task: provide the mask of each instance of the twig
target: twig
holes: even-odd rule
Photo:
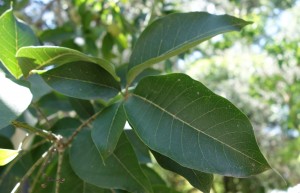
[[[16,127],[19,128],[26,130],[28,132],[30,132],[40,136],[50,141],[57,141],[58,139],[58,137],[54,134],[50,132],[36,128],[31,126],[26,123],[21,122],[17,121],[12,121],[11,124]]]
[[[37,111],[40,115],[45,121],[49,130],[50,126],[51,127],[50,121],[49,120],[42,110],[40,109],[36,103],[33,103],[33,106]]]
[[[58,150],[58,163],[56,176],[55,183],[56,181],[55,188],[55,193],[59,193],[59,191],[60,183],[64,182],[64,179],[60,179],[61,174],[61,170],[62,166],[64,153],[64,149],[60,149],[62,150]]]
[[[96,113],[80,125],[72,134],[67,140],[64,145],[66,147],[68,147],[70,144],[81,130],[96,118],[102,111],[102,110]]]
[[[31,167],[25,174],[22,178],[17,184],[14,189],[15,192],[17,192],[20,187],[21,187],[24,182],[34,171],[43,161],[48,153],[49,153],[49,150],[43,154]]]
[[[49,161],[49,159],[51,156],[53,152],[54,147],[52,146],[51,146],[48,151],[49,153],[46,155],[41,167],[40,168],[33,182],[29,192],[32,193],[34,192],[36,185],[38,181],[39,180],[41,179],[39,178],[41,175],[43,171],[44,171],[48,161]]]

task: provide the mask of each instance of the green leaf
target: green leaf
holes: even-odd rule
[[[0,130],[0,148],[5,149],[14,149],[14,147],[9,137],[3,136],[1,132],[4,131],[2,130],[4,129]],[[1,184],[2,173],[5,168],[6,167],[0,167],[0,182]],[[1,186],[0,188],[1,190]]]
[[[141,167],[143,171],[143,173],[147,176],[150,181],[152,186],[157,185],[166,185],[166,182],[152,169],[145,165],[141,165]]]
[[[69,100],[72,106],[78,115],[83,119],[87,119],[92,116],[95,112],[93,106],[91,102],[87,100],[78,99],[74,98],[69,98]]]
[[[128,80],[127,82],[128,86],[140,72],[154,64],[171,57],[179,54],[216,35],[231,31],[238,30],[251,23],[228,15],[214,15],[204,12],[193,12],[191,13],[175,13],[159,19],[150,24],[143,32],[139,38],[133,50],[129,64],[129,71],[127,75]]]
[[[35,74],[37,75],[30,76],[28,79],[28,82],[29,80],[31,86],[30,89],[32,93],[33,97],[33,102],[37,102],[40,98],[47,94],[51,92],[52,90],[39,75]]]
[[[8,137],[1,135],[1,132],[0,135],[0,148],[7,149],[13,149],[14,147],[9,137]],[[1,129],[0,132],[2,131]]]
[[[25,86],[18,84],[7,78],[2,74],[0,72],[0,113],[1,111],[0,120],[0,129],[8,125],[11,121],[15,119],[25,111],[30,104],[32,99],[32,95],[29,89]],[[25,82],[21,81],[17,82],[22,84]]]
[[[15,56],[17,51],[23,46],[38,45],[38,41],[36,37],[30,27],[19,21],[14,17],[12,9],[8,9],[4,14],[0,16],[0,43],[1,41],[0,48],[1,52],[0,53],[0,59],[3,64],[15,78],[19,78],[22,74],[22,72],[18,64],[18,62]]]
[[[60,176],[60,179],[56,179],[57,169],[57,155],[55,160],[51,160],[51,165],[47,165],[47,173],[43,174],[36,185],[33,192],[36,193],[54,193],[55,191],[55,180],[59,180],[61,184],[60,183],[60,187],[59,192],[63,193],[67,192],[78,193],[112,193],[112,191],[111,190],[107,190],[94,186],[85,182],[78,177],[74,172],[71,167],[69,160],[69,155],[66,153],[63,160],[61,168],[62,168]]]
[[[153,186],[153,191],[156,193],[179,193],[179,192],[166,186],[160,185],[157,185]]]
[[[98,65],[113,76],[118,82],[119,79],[115,72],[114,66],[106,60],[98,58],[88,56],[76,50],[70,49],[70,48],[50,46],[31,46],[27,47],[24,47],[18,50],[16,55],[19,61],[19,64],[25,77],[27,77],[32,70],[41,70],[48,66],[54,65],[55,68],[62,65],[80,61],[84,63],[93,63]]]
[[[11,0],[1,0],[0,3],[0,15],[6,11],[11,8],[11,4]],[[15,0],[12,1],[13,3],[13,5]]]
[[[120,137],[117,147],[114,152],[111,156],[106,159],[105,166],[103,163],[100,155],[91,138],[91,133],[86,130],[80,133],[73,142],[72,146],[70,150],[70,162],[73,169],[78,176],[85,181],[96,186],[104,188],[122,189],[134,192],[145,192],[147,193],[152,192],[151,188],[150,183],[146,177],[143,173],[137,161],[133,150],[129,143],[124,134]]]
[[[4,149],[0,148],[0,166],[1,166],[5,165],[11,161],[17,156],[19,152],[18,150]]]
[[[39,35],[39,38],[44,42],[51,42],[56,44],[56,45],[61,43],[63,41],[71,39],[74,41],[75,36],[76,38],[76,33],[74,29],[75,25],[74,27],[71,23],[67,23],[62,26],[52,29],[43,30]]]
[[[32,158],[32,153],[35,151],[31,150],[30,151],[30,152],[23,154],[21,159],[15,158],[18,160],[14,160],[15,163],[9,163],[11,164],[5,166],[4,169],[3,173],[1,173],[0,178],[0,188],[1,192],[12,192],[12,191],[15,186],[25,174],[32,166],[37,160]],[[42,152],[37,154],[37,158],[40,158],[44,152]],[[8,168],[9,172],[5,175],[3,175]],[[35,176],[30,176],[28,180],[30,180]]]
[[[176,173],[182,176],[187,180],[189,181],[191,185],[200,190],[204,193],[209,193],[212,186],[213,180],[213,176],[212,174],[204,173],[199,171],[184,167],[177,163],[171,159],[158,153],[154,151],[152,151],[152,153],[159,164],[161,166],[166,169]]]
[[[126,117],[124,112],[123,105],[120,103],[116,103],[104,109],[97,117],[93,123],[93,127],[91,135],[92,139],[100,154],[103,160],[103,161],[114,152],[125,125],[126,121]]]
[[[16,130],[14,126],[10,125],[7,126],[3,128],[0,128],[0,137],[3,136],[9,138],[10,138],[14,135],[15,131]],[[1,145],[0,147],[2,147]]]
[[[69,117],[65,117],[60,119],[56,122],[54,124],[51,128],[51,131],[56,134],[62,135],[62,136],[67,138],[71,136],[76,129],[77,128],[83,123],[78,119]]]
[[[110,33],[106,33],[106,34],[103,39],[101,51],[104,58],[106,59],[110,59],[113,55],[112,51],[114,43],[114,41],[115,41],[113,37]]]
[[[162,74],[162,71],[152,68],[147,68],[137,76],[135,78],[131,83],[131,85],[135,85],[136,84],[143,78],[147,76],[156,75]],[[122,65],[117,67],[116,69],[117,73],[121,80],[122,89],[126,87],[126,77],[128,66],[128,64],[124,64]]]
[[[58,93],[54,92],[52,92],[42,97],[37,103],[37,104],[44,114],[49,115],[54,114],[60,111],[68,112],[74,110],[70,104],[69,99],[69,97],[67,97]]]
[[[119,83],[106,71],[98,65],[88,62],[72,62],[53,69],[47,71],[41,74],[41,75],[45,82],[51,86],[55,90],[65,95],[76,98],[89,100],[92,99],[101,99],[107,101],[119,93],[120,89]]]
[[[125,133],[133,148],[140,164],[144,164],[151,163],[151,159],[149,151],[149,149],[141,140],[134,132],[133,130],[125,130]]]
[[[227,100],[215,94],[199,82],[192,79],[188,76],[184,74],[170,74],[170,75],[147,77],[141,80],[134,92],[128,98],[125,104],[125,110],[129,122],[146,145],[155,151],[168,157],[185,167],[200,171],[207,173],[216,173],[228,176],[244,177],[260,173],[270,168],[264,157],[261,153],[257,144],[251,124],[246,116]]]

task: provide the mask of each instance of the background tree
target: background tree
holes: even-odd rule
[[[166,1],[67,1],[20,1],[14,4],[14,13],[33,27],[41,42],[51,45],[68,47],[96,57],[101,57],[117,65],[117,74],[124,80],[127,65],[131,51],[143,29],[157,17],[180,11],[187,11],[197,7],[197,11],[208,11],[214,13],[227,13],[255,22],[240,33],[232,33],[218,36],[194,49],[160,63],[153,69],[148,69],[145,74],[158,74],[162,71],[171,72],[185,72],[206,85],[211,89],[232,101],[248,115],[254,124],[255,131],[259,134],[258,140],[270,162],[286,179],[291,186],[295,185],[299,180],[299,160],[298,155],[293,153],[298,151],[299,119],[299,58],[299,46],[296,27],[299,21],[291,19],[296,17],[299,4],[295,1],[216,1],[204,2]],[[20,118],[41,128],[47,129],[51,126],[54,131],[62,123],[66,129],[79,124],[76,120],[68,118],[61,120],[62,117],[78,117],[86,119],[104,106],[99,102],[94,103],[92,107],[84,101],[71,99],[50,90],[36,75],[28,78],[36,88],[32,87],[35,92],[32,105]],[[272,173],[267,173],[248,179],[244,179],[216,177],[214,189],[218,192],[251,192],[265,191],[276,188],[285,188],[284,182]],[[178,190],[195,191],[182,178],[170,173],[164,178]],[[0,129],[1,134],[7,138],[13,135],[11,125],[10,128]],[[4,12],[7,8],[5,3],[0,11]],[[290,22],[289,26],[285,25],[286,16]],[[3,147],[11,147],[10,142],[5,142],[9,145]],[[3,138],[3,143],[8,140]]]

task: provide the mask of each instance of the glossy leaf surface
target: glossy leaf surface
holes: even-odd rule
[[[121,135],[125,126],[126,118],[123,107],[121,103],[117,103],[108,107],[102,111],[101,112],[97,117],[93,123],[92,135],[92,139],[100,154],[104,162],[106,158],[112,154],[117,145],[119,138]]]
[[[152,192],[151,188],[150,183],[146,177],[143,173],[137,161],[133,150],[129,143],[124,134],[121,136],[117,146],[114,152],[111,156],[107,158],[104,166],[100,155],[90,136],[92,134],[88,131],[82,131],[77,137],[74,141],[70,150],[70,162],[73,169],[78,176],[85,181],[91,184],[104,188],[123,189],[132,192]]]
[[[213,175],[211,174],[205,173],[195,170],[184,167],[180,165],[171,159],[156,152],[152,151],[152,153],[159,164],[161,166],[166,169],[176,173],[182,176],[187,179],[190,183],[192,185],[196,188],[200,190],[204,193],[209,193],[212,186],[213,180]]]
[[[37,45],[38,41],[36,37],[31,28],[22,22],[18,21],[14,16],[11,8],[4,13],[0,17],[0,43],[1,41],[0,48],[1,52],[0,53],[0,60],[3,64],[8,70],[15,78],[19,78],[22,74],[22,72],[18,64],[18,62],[15,56],[18,49],[24,46]]]
[[[42,74],[41,75],[45,82],[51,86],[55,90],[65,95],[76,98],[83,99],[101,99],[105,101],[109,100],[116,95],[117,95],[120,89],[119,83],[106,71],[98,65],[93,63],[81,62],[72,62],[64,65],[50,70]]]
[[[214,15],[204,12],[193,12],[191,13],[179,13],[171,14],[155,21],[146,28],[141,35],[138,40],[131,55],[129,65],[129,71],[127,76],[128,80],[130,84],[133,80],[140,72],[154,64],[171,57],[179,54],[216,35],[230,31],[239,30],[249,23],[243,20],[227,15]]]
[[[44,81],[39,75],[36,74],[29,77],[28,80],[30,83],[30,89],[32,93],[33,97],[33,102],[37,102],[40,98],[47,94],[51,92],[52,90]]]
[[[18,58],[20,66],[23,72],[24,76],[28,76],[32,70],[38,70],[50,65],[58,66],[69,63],[74,62],[83,61],[81,62],[93,63],[98,65],[113,76],[116,80],[120,80],[115,73],[114,67],[112,64],[105,60],[88,56],[78,51],[71,49],[62,47],[46,46],[30,46],[28,47],[24,47],[19,50],[16,55]]]
[[[18,84],[15,82],[7,78],[0,72],[0,113],[1,111],[0,120],[0,129],[10,124],[10,120],[11,121],[15,119],[25,111],[29,105],[32,99],[32,95],[28,87]],[[19,82],[23,84],[23,81],[19,81]]]
[[[130,123],[144,143],[154,150],[170,158],[185,167],[208,173],[217,173],[223,175],[242,177],[257,174],[270,168],[267,162],[261,153],[258,147],[251,124],[246,116],[227,100],[217,95],[212,92],[202,84],[183,74],[170,74],[170,75],[147,77],[140,81],[137,87],[125,103],[125,110]]]

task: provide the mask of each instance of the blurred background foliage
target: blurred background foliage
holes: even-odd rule
[[[32,26],[43,44],[69,47],[97,57],[102,57],[115,63],[121,77],[128,62],[132,47],[143,29],[152,21],[161,16],[175,12],[206,11],[216,14],[229,14],[254,22],[239,33],[235,32],[217,36],[193,49],[179,56],[158,64],[148,72],[156,75],[159,71],[168,72],[184,72],[203,83],[211,89],[230,100],[240,108],[252,121],[260,147],[273,167],[283,176],[287,183],[272,171],[247,179],[240,179],[216,176],[212,192],[224,193],[251,192],[263,193],[295,186],[300,183],[300,80],[300,0],[212,0],[208,1],[200,0],[58,0],[14,0],[13,6],[17,16]],[[37,102],[49,114],[68,110],[71,103],[67,100],[59,100],[64,97],[54,93],[46,94]],[[184,179],[173,173],[163,173],[158,166],[154,166],[171,186],[190,193],[197,192]],[[0,14],[9,7],[8,1],[0,0]],[[0,136],[12,136],[11,130],[2,128]],[[43,116],[40,112],[36,111],[35,116]]]

